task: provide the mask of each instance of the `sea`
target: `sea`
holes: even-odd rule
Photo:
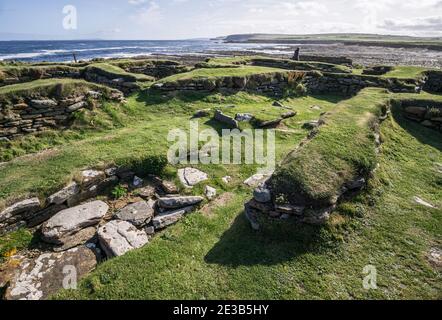
[[[0,61],[11,60],[30,62],[68,62],[73,61],[73,53],[75,53],[77,60],[91,60],[95,58],[127,58],[143,56],[168,55],[208,55],[218,53],[235,51],[264,53],[273,54],[289,54],[289,47],[283,45],[259,44],[230,44],[217,40],[197,40],[159,41],[111,41],[89,40],[87,41],[0,41]]]

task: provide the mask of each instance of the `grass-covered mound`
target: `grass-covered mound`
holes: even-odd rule
[[[81,73],[81,68],[77,67],[73,67],[68,65],[59,64],[49,65],[31,65],[23,64],[25,65],[18,64],[20,65],[12,65],[0,66],[0,86],[9,84],[8,81],[13,83],[26,82],[35,80],[42,79],[57,77],[79,77]]]
[[[0,87],[0,102],[6,103],[23,98],[29,98],[41,96],[51,97],[56,95],[59,99],[69,95],[81,94],[91,90],[97,90],[105,94],[109,94],[113,91],[108,87],[88,82],[83,80],[69,79],[45,79],[43,80],[39,80],[23,83]]]
[[[105,63],[96,63],[90,65],[85,68],[85,72],[90,72],[99,74],[111,79],[115,79],[119,78],[123,79],[128,82],[135,82],[139,81],[142,82],[146,82],[153,81],[155,78],[142,74],[130,73],[117,66],[111,64]]]
[[[240,56],[238,57],[213,58],[208,60],[205,66],[208,67],[222,67],[220,66],[233,67],[243,65],[262,66],[280,68],[291,70],[309,71],[316,70],[324,72],[345,73],[351,73],[351,68],[341,65],[320,62],[306,61],[293,61],[295,60],[277,58],[256,56]]]
[[[354,180],[359,176],[366,177],[376,167],[376,146],[375,131],[378,123],[378,119],[385,111],[385,101],[381,98],[386,96],[383,90],[370,89],[362,92],[355,98],[341,102],[333,111],[321,118],[324,123],[313,138],[288,156],[277,170],[272,180],[272,185],[276,195],[284,195],[292,204],[304,205],[317,208],[334,205],[342,190],[343,185]]]
[[[176,82],[182,80],[190,80],[213,79],[227,77],[243,77],[251,75],[271,73],[284,71],[286,71],[278,68],[260,67],[246,66],[242,66],[237,68],[206,68],[196,69],[190,72],[178,74],[163,79],[158,82],[159,83]]]

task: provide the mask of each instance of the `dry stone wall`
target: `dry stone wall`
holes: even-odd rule
[[[0,103],[0,140],[7,140],[19,138],[27,134],[34,133],[56,128],[60,129],[68,126],[73,113],[81,109],[90,107],[90,101],[102,99],[105,95],[101,92],[95,91],[89,91],[84,94],[75,94],[62,98],[58,98],[54,95],[50,96],[27,96],[15,98],[11,101]],[[109,96],[109,100],[120,101],[124,98],[121,92],[113,90]]]

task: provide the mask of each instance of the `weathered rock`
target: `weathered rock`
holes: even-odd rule
[[[20,265],[6,292],[5,298],[8,300],[39,300],[44,299],[53,294],[65,286],[68,289],[76,289],[75,284],[66,280],[68,275],[75,272],[76,280],[80,280],[84,276],[89,273],[96,267],[98,259],[95,250],[83,246],[60,253],[44,253],[35,260],[26,259]]]
[[[229,116],[225,115],[222,111],[218,110],[216,110],[214,118],[215,120],[227,125],[230,127],[235,128],[239,128],[238,122],[236,120]]]
[[[283,118],[279,118],[274,120],[264,121],[260,122],[259,127],[262,128],[274,128],[278,126],[284,120]]]
[[[76,103],[66,108],[66,111],[69,113],[71,113],[83,108],[87,105],[86,102],[82,101],[77,103]]]
[[[226,176],[222,178],[222,180],[225,184],[229,184],[232,180],[232,177],[230,176]]]
[[[274,173],[272,172],[265,172],[263,173],[258,173],[250,177],[244,181],[244,184],[250,187],[256,187],[262,183],[263,183]]]
[[[134,176],[132,184],[135,188],[141,187],[142,186],[144,182],[143,179],[139,178],[138,176]]]
[[[254,119],[254,115],[247,113],[243,114],[239,113],[235,115],[235,120],[241,122],[248,122]]]
[[[265,203],[259,202],[254,199],[252,199],[245,205],[248,207],[265,214],[269,214],[270,212],[274,211],[274,207],[272,203],[269,202]]]
[[[32,107],[39,109],[43,109],[56,107],[58,103],[53,100],[48,99],[46,100],[31,100],[31,103]]]
[[[277,101],[276,100],[273,104],[273,106],[283,108],[284,106],[281,102]]]
[[[59,205],[51,205],[42,210],[37,212],[27,219],[27,226],[31,228],[39,225],[48,220],[57,213],[63,210],[67,209],[67,206],[63,204]]]
[[[147,186],[138,190],[137,191],[138,196],[139,196],[145,199],[149,199],[155,196],[155,187],[151,186]]]
[[[83,187],[84,188],[88,188],[96,184],[105,179],[106,179],[106,176],[105,172],[101,171],[93,170],[86,170],[81,172],[81,183]]]
[[[69,207],[73,207],[81,203],[97,196],[104,193],[117,184],[119,180],[115,175],[100,181],[97,185],[93,185],[84,190],[80,193],[75,195],[68,199],[67,203]]]
[[[115,176],[117,175],[118,169],[117,167],[111,167],[104,170],[104,171],[107,177]]]
[[[297,112],[291,111],[289,112],[287,112],[281,115],[281,118],[284,119],[288,119],[296,116],[297,114]]]
[[[54,194],[49,197],[48,196],[47,203],[50,204],[54,204],[59,205],[67,201],[72,197],[77,194],[80,193],[80,186],[75,182],[73,182],[61,190]]]
[[[106,254],[109,258],[117,256],[121,256],[132,250],[140,248],[147,244],[149,240],[145,231],[141,231],[131,224],[129,222],[114,220],[99,228],[98,233],[98,238],[101,246]]]
[[[291,215],[300,216],[302,215],[305,209],[305,207],[303,206],[295,206],[288,204],[284,205],[276,205],[275,208],[276,212],[278,212],[281,214],[287,214]]]
[[[43,240],[46,242],[57,245],[62,246],[67,243],[72,244],[76,241],[72,241],[72,238],[76,239],[76,234],[86,228],[97,225],[105,215],[109,208],[107,204],[101,201],[95,201],[64,210],[60,212],[44,223],[42,230]],[[84,241],[84,233],[81,237],[77,237],[79,241]]]
[[[427,111],[427,108],[423,107],[407,107],[406,109],[405,107],[405,112],[407,112],[409,114],[416,116],[420,118],[423,118],[425,115]]]
[[[193,118],[201,118],[210,116],[210,114],[211,110],[209,109],[203,109],[205,110],[200,110],[196,111],[194,115],[193,114]]]
[[[205,190],[205,194],[208,199],[211,200],[215,198],[217,194],[217,190],[215,188],[208,186],[206,186]]]
[[[436,269],[441,270],[442,270],[442,250],[439,248],[431,248],[428,254],[428,259],[431,265],[433,265]]]
[[[336,206],[330,206],[332,207],[325,208],[310,212],[303,217],[302,222],[313,225],[323,225],[329,220],[330,216],[331,213],[335,210]]]
[[[183,196],[180,196],[176,197],[160,198],[158,201],[158,206],[165,209],[176,209],[195,205],[201,203],[204,199],[203,197],[195,196],[191,196],[187,197]]]
[[[179,221],[184,215],[193,211],[195,206],[192,206],[188,207],[163,213],[153,218],[152,222],[154,227],[156,230],[165,228]]]
[[[186,187],[190,188],[208,179],[208,175],[205,173],[197,169],[191,168],[186,168],[182,169],[178,169],[178,176],[182,184]]]
[[[140,228],[146,225],[150,222],[154,215],[154,210],[155,202],[151,200],[147,201],[149,202],[143,201],[137,202],[129,205],[118,211],[116,214],[117,219],[129,222],[135,226]]]
[[[316,120],[312,121],[311,121],[304,123],[303,128],[306,129],[311,130],[319,127],[320,126],[320,122]]]
[[[245,207],[245,216],[250,223],[253,230],[258,231],[260,230],[260,225],[258,221],[256,212],[246,204]]]
[[[148,236],[153,236],[155,233],[155,227],[151,226],[149,226],[145,228],[145,231]]]
[[[62,244],[52,247],[53,251],[58,252],[66,251],[67,250],[83,244],[93,243],[96,242],[96,236],[97,230],[95,226],[89,227],[82,229],[75,233],[67,237],[62,238]]]
[[[16,217],[17,216],[23,216],[25,217],[31,215],[40,209],[40,202],[38,198],[32,198],[22,201],[18,202],[0,212],[0,223],[4,222]]]
[[[366,183],[366,179],[362,177],[358,178],[353,181],[349,182],[345,185],[347,189],[352,191],[354,190],[358,190],[362,189],[365,185]]]
[[[267,203],[271,201],[272,200],[272,196],[270,191],[269,189],[262,186],[258,187],[254,190],[254,199],[259,202],[262,203]]]
[[[165,192],[169,194],[177,194],[179,190],[178,191],[178,187],[172,182],[168,181],[162,181],[160,185],[161,187],[164,191]]]

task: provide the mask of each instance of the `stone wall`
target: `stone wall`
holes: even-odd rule
[[[93,66],[88,66],[84,71],[83,76],[85,80],[96,83],[108,86],[119,90],[126,94],[132,93],[141,89],[140,85],[135,81],[137,81],[134,77],[114,74]]]
[[[21,83],[33,81],[41,79],[60,78],[72,78],[77,79],[82,77],[81,69],[77,68],[61,66],[52,66],[48,67],[40,66],[38,67],[24,67],[15,69],[14,72],[10,72],[6,69],[2,71],[3,77],[0,77],[0,86],[3,86]]]
[[[300,58],[302,62],[303,61],[309,61],[322,62],[326,63],[342,65],[351,66],[353,65],[353,60],[349,58],[345,57],[341,57],[337,56],[338,57],[328,56],[327,56],[305,55],[301,54]]]
[[[10,101],[1,103],[0,106],[0,140],[7,140],[19,138],[27,134],[34,133],[56,128],[63,128],[69,125],[72,113],[83,108],[90,107],[90,101],[101,99],[105,94],[97,91],[89,91],[83,94],[81,93],[74,94],[61,98],[49,94],[45,96],[37,95],[32,96],[16,97]],[[113,90],[109,96],[109,100],[121,101],[123,97],[121,92]]]
[[[260,74],[251,75],[243,77],[221,77],[210,79],[185,79],[172,82],[160,83],[153,85],[153,88],[163,91],[199,91],[232,90],[241,90],[273,96],[282,96],[290,81],[298,76],[302,78],[305,74],[301,72],[288,71],[286,72],[279,72]]]
[[[119,66],[128,72],[133,73],[145,74],[146,75],[151,76],[157,79],[161,79],[170,76],[180,73],[187,72],[188,68],[175,61],[161,61],[148,61],[140,63],[141,62],[135,62],[125,65],[123,64]]]
[[[437,93],[442,93],[442,71],[430,71],[425,75],[427,75],[427,79],[423,88],[425,91]]]
[[[404,100],[399,102],[402,109],[406,118],[419,123],[425,127],[434,129],[442,132],[442,104],[429,100]]]
[[[292,60],[277,59],[265,58],[255,58],[251,60],[250,64],[256,66],[268,67],[285,69],[290,70],[308,71],[317,70],[323,72],[350,73],[350,69],[341,66],[337,66],[333,64],[324,63],[320,62],[300,62]]]
[[[305,78],[304,83],[308,89],[309,93],[318,94],[322,94],[335,93],[347,95],[353,95],[367,87],[376,87],[388,89],[393,92],[414,93],[419,93],[423,84],[420,80],[410,79],[384,78],[380,77],[359,75],[324,73],[326,74],[309,73]]]
[[[311,72],[295,71],[289,71],[285,72],[279,72],[253,75],[242,77],[221,77],[214,79],[189,79],[163,83],[157,83],[152,87],[164,91],[204,91],[227,90],[243,90],[255,93],[278,97],[282,96],[287,88],[295,88],[297,84],[303,83],[310,94],[336,94],[353,95],[367,87],[376,87],[385,88],[393,92],[400,92],[413,93],[420,92],[422,84],[419,80],[409,79],[384,78],[373,76],[364,76],[347,74],[323,73],[315,71]]]

